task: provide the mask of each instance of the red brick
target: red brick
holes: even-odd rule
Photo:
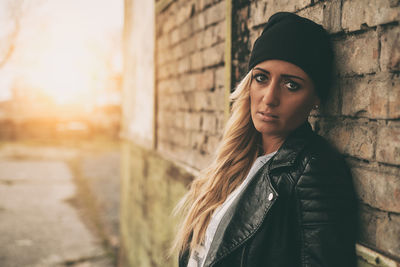
[[[374,159],[374,149],[376,142],[376,125],[370,122],[354,121],[339,121],[323,120],[323,119],[319,121],[320,129],[319,133],[324,136],[334,144],[338,148],[340,152],[356,157],[369,160]]]
[[[186,112],[184,116],[184,129],[189,130],[200,130],[201,128],[201,114],[197,113],[192,113]]]
[[[400,213],[400,180],[398,176],[400,173],[400,168],[392,167],[393,171],[391,172],[393,173],[397,172],[398,175],[360,168],[352,168],[353,179],[358,197],[365,203],[373,207],[383,210],[387,211]]]
[[[205,36],[206,32],[204,31],[205,30],[201,31],[195,34],[196,41],[196,45],[199,51],[200,50],[201,50],[205,48],[206,47]]]
[[[190,59],[189,57],[185,57],[180,60],[179,59],[177,72],[180,73],[184,73],[189,71],[190,67]]]
[[[160,17],[158,17],[157,20],[159,21],[163,21],[163,23],[156,23],[161,26],[162,26],[162,34],[166,35],[168,33],[176,26],[176,20],[171,17],[164,19]]]
[[[183,129],[185,125],[185,112],[179,111],[175,112],[174,112],[172,116],[173,124],[174,127],[178,129]]]
[[[208,48],[202,52],[202,54],[204,65],[205,67],[212,66],[219,64],[224,62],[225,44],[223,43],[218,44],[218,45]]]
[[[341,25],[340,17],[341,17],[341,0],[334,0],[332,1],[324,2],[320,2],[313,6],[304,9],[297,13],[300,15],[307,18],[317,23],[322,25],[328,32],[333,33],[338,32],[342,30]]]
[[[390,85],[389,98],[389,117],[395,119],[396,119],[400,118],[400,83],[399,74],[393,74],[392,77],[392,81]]]
[[[347,0],[343,2],[342,13],[342,27],[348,31],[352,31],[361,29],[365,25],[370,27],[391,22],[398,21],[400,16],[400,9],[396,5],[392,6],[393,1],[389,0]]]
[[[387,215],[383,212],[378,211],[369,207],[365,205],[360,205],[359,211],[358,215],[359,215],[358,241],[360,241],[373,247],[376,247],[377,231],[377,226],[378,220],[382,219],[382,218]]]
[[[195,32],[196,32],[205,28],[205,15],[203,12],[198,14],[194,17],[193,30]]]
[[[225,15],[226,11],[225,6],[225,1],[221,1],[220,3],[210,6],[208,9],[204,10],[205,21],[205,25],[207,26],[223,20],[225,19]]]
[[[215,83],[214,88],[223,88],[225,85],[225,69],[224,67],[220,67],[215,70]]]
[[[222,136],[223,135],[223,131],[225,126],[225,115],[223,111],[221,112],[222,111],[218,112],[216,116],[217,116],[217,130],[218,134]]]
[[[179,27],[179,32],[180,40],[184,40],[188,38],[192,33],[192,21],[194,20],[190,19],[192,20],[186,21]]]
[[[166,54],[170,54],[171,56],[171,60],[177,61],[182,58],[184,53],[183,52],[183,46],[180,44],[175,46],[171,49],[169,49],[165,51]]]
[[[192,91],[196,89],[196,86],[197,74],[191,73],[190,74],[186,74],[181,76],[176,86],[180,88],[184,91]]]
[[[206,70],[202,72],[198,74],[197,73],[196,85],[196,89],[199,90],[209,90],[214,89],[215,81],[215,77],[214,70]]]
[[[201,149],[203,150],[190,150],[190,153],[187,152],[189,151],[185,151],[186,153],[185,157],[181,160],[185,162],[186,162],[192,167],[198,170],[202,170],[206,168],[206,167],[210,165],[212,159],[208,153],[206,153],[205,149]]]
[[[156,74],[157,74],[157,79],[159,80],[164,79],[172,75],[172,70],[174,65],[176,65],[177,64],[169,63],[162,66],[158,67]]]
[[[202,127],[202,131],[214,134],[217,132],[217,119],[215,114],[213,113],[203,113],[202,117],[203,119]]]
[[[170,45],[170,35],[168,34],[164,34],[166,35],[158,36],[156,40],[157,44],[157,48],[163,50],[167,49]]]
[[[198,49],[200,48],[198,47],[197,46],[197,38],[196,40],[197,35],[195,36],[193,36],[181,43],[180,46],[182,47],[183,55],[186,56],[192,53]]]
[[[255,1],[250,4],[249,26],[249,28],[263,24],[268,20],[270,16],[279,11],[284,11],[293,12],[297,10],[301,9],[311,4],[311,0],[288,0],[284,1],[280,0],[272,0],[268,1]]]
[[[167,94],[171,92],[170,90],[171,86],[170,87],[171,83],[169,80],[163,80],[158,83],[158,92],[162,94]]]
[[[217,43],[224,41],[225,37],[225,30],[226,32],[225,26],[225,22],[223,21],[213,26],[209,27],[205,30],[202,42],[203,46],[201,47],[208,47],[212,46]]]
[[[171,16],[170,19],[172,19],[176,21],[176,25],[181,25],[185,23],[190,17],[192,8],[192,4],[190,2],[182,5],[181,5],[174,16]]]
[[[389,213],[382,218],[378,218],[377,222],[376,235],[376,246],[378,250],[384,251],[390,255],[395,256],[400,255],[400,215],[398,214]]]
[[[391,81],[389,75],[374,75],[361,78],[356,77],[350,78],[344,78],[341,82],[341,88],[343,97],[342,108],[342,114],[358,117],[377,118],[387,118],[388,116],[387,112],[388,108],[388,91],[391,85]]]
[[[190,65],[192,70],[198,70],[202,68],[203,68],[204,64],[203,61],[203,57],[202,52],[196,52],[190,56]]]
[[[395,26],[397,27],[392,27],[387,30],[382,34],[381,39],[381,47],[380,64],[382,71],[400,71],[400,26]]]
[[[199,0],[195,3],[197,3],[199,10],[203,10],[206,7],[210,6],[213,2],[213,0]]]
[[[390,125],[380,127],[378,130],[377,146],[377,150],[376,157],[377,161],[387,163],[400,165],[400,123],[392,122],[388,124]]]
[[[378,36],[375,30],[355,36],[349,36],[344,40],[334,41],[337,67],[339,74],[344,75],[363,74],[370,73],[374,73],[379,70],[378,61],[378,53],[379,49],[378,40]]]
[[[210,93],[211,97],[215,99],[214,104],[215,111],[217,111],[224,112],[225,106],[227,99],[225,97],[225,92],[224,88],[217,88],[215,91],[211,92]]]
[[[181,86],[178,79],[174,78],[167,81],[169,81],[169,91],[167,91],[171,94],[173,94],[181,92],[184,90],[183,86]]]
[[[197,150],[200,150],[201,146],[202,147],[205,140],[205,134],[201,132],[197,131],[192,131],[191,134],[191,141],[190,148]]]
[[[220,144],[221,136],[217,135],[209,135],[208,138],[206,148],[206,152],[212,156],[213,155],[215,155],[218,145]]]
[[[195,95],[193,91],[191,92],[187,92],[179,94],[179,107],[184,110],[190,111],[194,109],[195,103]]]
[[[169,140],[173,142],[172,143],[176,144],[182,147],[188,147],[190,144],[190,132],[186,131],[182,131],[181,129],[175,128],[170,128],[170,133]]]
[[[173,45],[179,42],[180,40],[180,35],[179,35],[180,33],[178,28],[175,28],[175,29],[171,31],[170,36],[170,44]]]

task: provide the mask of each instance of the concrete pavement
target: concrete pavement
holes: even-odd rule
[[[24,149],[20,148],[17,153],[4,149],[0,154],[0,267],[48,267],[52,266],[107,267],[115,266],[112,259],[107,251],[102,245],[102,239],[84,223],[77,209],[71,204],[77,196],[78,186],[74,181],[74,173],[65,159],[57,158],[62,151],[56,148],[43,157],[43,153],[35,154],[35,148]],[[68,159],[77,157],[81,152],[73,153],[66,153]],[[115,191],[107,193],[112,195]]]

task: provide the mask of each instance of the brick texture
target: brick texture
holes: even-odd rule
[[[370,27],[388,23],[399,20],[400,15],[399,2],[390,0],[345,0],[343,4],[342,13],[342,24],[345,29],[349,31],[359,30],[358,29]]]
[[[157,133],[158,150],[165,155],[193,168],[200,169],[206,166],[209,162],[213,152],[211,148],[220,138],[221,134],[220,127],[220,119],[224,106],[224,74],[225,38],[226,29],[225,18],[225,1],[187,1],[179,0],[173,2],[169,7],[161,12],[156,18],[156,74],[157,104],[158,108]]]
[[[246,73],[248,60],[254,41],[260,34],[268,18],[277,11],[291,11],[311,19],[323,25],[331,35],[335,52],[335,77],[328,103],[318,111],[313,111],[309,118],[314,130],[334,145],[345,157],[350,166],[360,208],[359,217],[358,242],[395,259],[400,259],[400,71],[400,1],[393,0],[232,0],[232,49],[231,76],[232,90]],[[129,169],[123,179],[122,223],[123,245],[133,266],[173,266],[172,260],[166,260],[164,256],[173,232],[169,214],[179,198],[184,194],[192,177],[182,170],[190,170],[193,174],[209,164],[220,141],[225,121],[224,115],[225,97],[225,52],[226,26],[225,22],[226,0],[177,0],[168,2],[156,16],[155,70],[156,108],[156,151],[149,151],[131,145],[125,164]]]
[[[343,153],[348,160],[357,163],[351,165],[354,183],[360,203],[359,228],[359,241],[372,248],[398,258],[400,254],[399,243],[400,219],[400,186],[399,182],[400,170],[400,82],[400,28],[399,24],[400,14],[400,2],[391,0],[330,0],[322,1],[288,0],[283,1],[267,0],[257,0],[255,1],[239,1],[233,4],[233,18],[234,24],[232,30],[232,84],[236,85],[247,72],[247,64],[253,43],[260,34],[269,16],[278,11],[290,11],[313,20],[324,26],[332,36],[336,58],[335,65],[335,79],[328,103],[318,111],[313,111],[309,119],[313,127],[318,133],[326,138]]]

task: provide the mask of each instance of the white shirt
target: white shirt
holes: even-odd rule
[[[228,209],[232,204],[236,198],[240,195],[257,172],[276,152],[276,151],[269,154],[258,157],[253,164],[248,174],[243,182],[231,193],[229,195],[223,204],[216,209],[211,217],[210,222],[206,230],[204,243],[194,249],[191,253],[188,263],[187,267],[203,267],[205,260],[214,237],[217,229],[223,217]]]

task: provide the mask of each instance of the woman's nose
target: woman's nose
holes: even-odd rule
[[[279,83],[276,81],[271,81],[265,88],[262,101],[268,106],[278,106],[280,102],[280,95],[279,97],[280,92]]]

